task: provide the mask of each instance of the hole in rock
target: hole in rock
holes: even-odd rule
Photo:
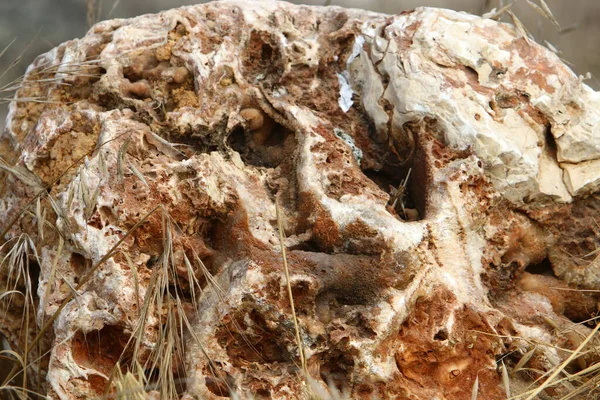
[[[104,328],[86,333],[78,331],[72,340],[72,354],[73,358],[78,365],[88,368],[93,369],[106,375],[110,375],[112,369],[121,356],[125,348],[123,344],[127,343],[128,337],[119,326],[105,326]]]
[[[159,256],[155,255],[152,255],[146,262],[146,266],[148,269],[152,269],[156,264],[159,260]]]
[[[244,130],[240,127],[236,127],[228,137],[228,144],[232,149],[241,154],[245,152],[246,140]]]
[[[551,276],[554,277],[555,275],[553,271],[552,266],[549,259],[546,257],[540,262],[536,264],[530,264],[525,268],[525,272],[537,275]]]
[[[248,71],[250,76],[254,78],[259,75],[268,78],[272,76],[276,76],[282,69],[282,57],[278,47],[271,43],[270,33],[253,30],[250,34],[250,38],[242,56],[244,68]]]
[[[34,298],[37,296],[37,292],[39,283],[40,269],[41,271],[39,264],[35,261],[30,261],[28,267],[29,280],[31,285],[31,291],[32,295]]]
[[[390,195],[389,208],[393,209],[396,215],[403,220],[408,221],[422,220],[425,211],[424,202],[417,202],[420,196],[415,192],[423,189],[413,182],[420,174],[413,167],[401,167],[396,169],[386,168],[378,171],[372,170],[368,170],[362,171],[365,175],[384,191]]]
[[[71,256],[70,261],[70,265],[73,271],[78,275],[80,275],[84,273],[86,269],[86,259],[83,255],[76,253],[72,253]]]
[[[464,70],[465,74],[469,80],[478,81],[478,72],[473,68],[469,66],[464,66]]]
[[[103,206],[99,207],[98,212],[102,226],[105,226],[109,224],[113,224],[117,221],[113,213],[113,209],[107,206]]]
[[[100,214],[94,211],[94,213],[88,218],[87,223],[88,225],[97,229],[102,229],[104,226],[101,219]]]
[[[263,43],[261,47],[261,60],[263,63],[267,63],[271,61],[274,52],[272,47],[268,44],[267,43]]]
[[[370,168],[363,169],[363,173],[384,191],[390,195],[390,199],[388,203],[388,210],[404,221],[411,221],[422,220],[426,215],[427,189],[430,179],[424,150],[420,144],[420,136],[424,135],[436,137],[440,135],[440,129],[436,119],[427,117],[422,120],[406,123],[400,128],[393,128],[390,141],[381,148],[381,156],[379,156],[378,163],[381,167],[377,170]]]
[[[260,388],[262,389],[258,389],[255,393],[255,398],[268,399],[272,398],[271,397],[271,391],[265,388]]]
[[[312,293],[309,281],[297,281],[292,286],[292,293],[294,300],[297,313],[301,315],[306,315],[309,313],[310,309],[309,305],[312,304]]]
[[[352,354],[348,351],[335,349],[331,353],[331,357],[325,362],[321,364],[320,373],[321,378],[326,382],[332,382],[338,389],[343,390],[348,384],[350,375],[354,367],[354,360]],[[341,341],[345,341],[349,339],[344,339]]]
[[[321,252],[321,248],[320,247],[316,242],[315,240],[311,239],[310,239],[303,242],[288,247],[288,251],[290,252],[295,251],[316,252]]]
[[[448,332],[445,330],[447,329],[440,329],[434,336],[434,340],[443,341],[444,341],[448,339]]]
[[[355,306],[366,305],[371,302],[376,298],[376,294],[373,289],[359,283],[349,283],[345,286],[340,284],[323,291],[317,295],[315,301],[318,313],[327,315],[329,319],[338,312],[342,311],[341,306]]]
[[[547,150],[551,155],[553,159],[556,159],[557,155],[557,146],[555,138],[552,133],[551,128],[549,122],[544,132],[545,141],[547,148]]]
[[[293,132],[278,124],[271,121],[269,124],[252,131],[246,131],[240,127],[236,128],[228,137],[227,142],[230,148],[239,153],[243,161],[247,164],[259,167],[275,168],[289,157],[291,157],[295,143]]]

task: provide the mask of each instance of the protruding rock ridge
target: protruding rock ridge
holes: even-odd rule
[[[41,326],[66,302],[36,354],[52,349],[42,364],[42,387],[52,399],[92,398],[103,394],[118,362],[123,372],[146,373],[145,390],[163,398],[220,398],[238,392],[271,399],[305,398],[307,388],[303,383],[277,228],[276,203],[282,215],[293,296],[313,391],[335,385],[356,399],[469,399],[476,378],[481,399],[505,399],[497,359],[512,368],[534,342],[538,348],[529,365],[532,370],[547,371],[567,356],[554,348],[577,348],[579,341],[566,342],[554,328],[568,328],[597,312],[597,295],[572,289],[600,289],[600,269],[589,259],[598,246],[600,162],[599,98],[550,51],[522,37],[512,26],[453,11],[423,8],[392,16],[335,7],[296,6],[280,1],[222,1],[96,24],[84,38],[70,41],[41,56],[30,67],[18,101],[11,103],[6,131],[0,139],[0,156],[28,173],[3,175],[0,180],[0,221],[10,221],[36,193],[30,172],[51,188],[9,231],[5,240],[18,241],[25,233],[37,249],[39,280],[31,326]],[[0,328],[15,349],[24,347],[21,303],[1,303],[11,318]],[[2,279],[9,284],[14,275],[3,265]],[[515,392],[520,381],[539,377],[514,375]],[[103,259],[124,238],[112,257]]]

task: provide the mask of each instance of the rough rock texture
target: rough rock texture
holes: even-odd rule
[[[35,61],[9,113],[7,128],[0,140],[0,153],[5,161],[34,173],[48,189],[38,208],[48,212],[43,220],[33,205],[6,234],[7,242],[26,232],[39,254],[39,279],[31,325],[41,326],[59,309],[58,318],[44,334],[39,354],[51,348],[50,356],[41,365],[41,385],[52,399],[92,398],[103,393],[118,360],[123,372],[141,362],[149,379],[146,391],[165,397],[217,398],[238,390],[262,398],[305,398],[306,390],[302,376],[277,227],[276,204],[281,208],[293,296],[312,386],[343,388],[353,399],[469,399],[477,377],[480,399],[505,399],[497,360],[512,366],[535,344],[538,350],[528,363],[532,371],[546,371],[561,362],[583,339],[556,334],[597,312],[597,295],[568,289],[600,289],[600,267],[591,260],[599,243],[600,198],[600,95],[587,87],[553,53],[523,37],[512,26],[461,13],[424,8],[392,16],[347,9],[293,6],[284,2],[224,1],[96,24],[84,38],[64,43]],[[0,221],[10,221],[37,192],[34,179],[4,172],[0,179]],[[1,329],[14,349],[22,349],[27,335],[20,328],[20,302],[4,303],[9,317]],[[512,377],[513,385],[540,377],[533,372]],[[169,374],[176,382],[169,393],[160,377]],[[102,258],[124,237],[118,251],[106,261]],[[547,395],[565,394],[569,385],[548,390]],[[590,329],[581,324],[576,331],[584,336]],[[157,205],[163,206],[136,226]]]

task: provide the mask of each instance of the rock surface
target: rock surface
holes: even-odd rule
[[[537,346],[528,368],[546,372],[561,362],[582,340],[556,333],[567,328],[585,336],[591,329],[573,323],[588,319],[597,309],[597,294],[570,289],[600,289],[600,267],[592,260],[599,241],[600,95],[590,89],[550,51],[523,37],[510,25],[452,11],[423,8],[392,16],[339,8],[297,6],[275,1],[223,1],[97,24],[81,39],[70,41],[41,56],[29,67],[25,83],[10,107],[7,128],[0,140],[0,156],[22,174],[4,172],[0,179],[0,222],[20,218],[1,238],[9,244],[27,239],[39,258],[30,262],[32,302],[38,310],[29,316],[29,328],[53,322],[43,334],[21,330],[23,302],[2,302],[7,318],[0,328],[14,349],[20,351],[37,335],[43,339],[29,357],[51,351],[37,368],[40,388],[52,398],[71,399],[99,397],[119,379],[116,370],[146,375],[144,391],[161,398],[219,398],[239,392],[262,398],[305,398],[307,391],[342,389],[352,398],[469,399],[477,379],[480,399],[505,399],[498,359],[513,368],[524,353]],[[293,296],[309,383],[302,377],[277,225],[277,203],[281,212]],[[3,263],[2,281],[26,287]],[[538,374],[513,376],[513,393]],[[38,203],[30,203],[42,184],[47,187]],[[547,395],[559,395],[573,387],[554,387]]]

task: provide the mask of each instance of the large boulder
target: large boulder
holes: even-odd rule
[[[28,70],[1,137],[0,214],[4,259],[0,273],[6,293],[0,299],[5,319],[0,328],[13,349],[33,362],[26,381],[51,398],[81,399],[129,389],[163,398],[218,398],[239,394],[265,398],[290,399],[342,390],[351,398],[446,399],[505,399],[507,389],[517,394],[546,372],[555,371],[592,330],[582,322],[597,312],[600,266],[593,261],[600,238],[600,95],[585,85],[555,54],[524,36],[511,25],[448,10],[422,8],[392,16],[335,7],[294,6],[283,1],[219,1],[95,25],[83,38],[67,42],[37,58]],[[558,396],[576,389],[578,383],[563,381],[543,392]],[[571,374],[596,362],[589,354],[566,365]],[[285,261],[277,222],[282,224]]]

